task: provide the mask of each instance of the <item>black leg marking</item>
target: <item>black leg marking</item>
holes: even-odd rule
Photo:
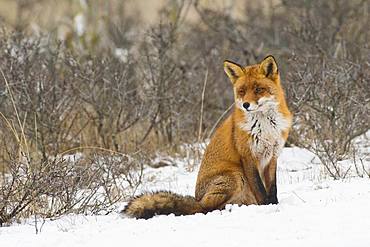
[[[266,190],[259,173],[257,169],[255,167],[254,169],[254,183],[257,187],[258,191],[261,195],[263,199],[262,200],[261,204],[268,204],[268,198]]]
[[[277,192],[276,179],[271,185],[271,187],[269,191],[268,198],[268,202],[266,203],[271,204],[278,204]]]

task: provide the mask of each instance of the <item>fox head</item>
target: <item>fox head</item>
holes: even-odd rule
[[[226,60],[224,63],[224,69],[227,75],[233,84],[236,107],[245,112],[262,112],[262,113],[278,106],[281,101],[284,101],[284,97],[280,82],[280,78],[276,61],[273,56],[268,55],[261,63],[254,65],[243,67],[236,63]]]

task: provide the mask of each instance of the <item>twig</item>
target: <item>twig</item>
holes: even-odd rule
[[[120,155],[124,156],[128,155],[127,154],[120,152],[105,148],[101,147],[91,146],[80,146],[78,147],[72,148],[64,151],[58,154],[58,155],[62,156],[70,152],[83,149],[91,149],[103,151],[107,152],[111,152],[111,153]],[[138,151],[133,154],[135,154],[141,151]]]
[[[10,98],[16,115],[19,126],[20,127],[23,140],[26,150],[27,158],[30,158],[29,148],[28,147],[27,140],[25,136],[24,130],[24,126],[21,122],[19,115],[11,89],[8,82],[2,69],[0,67],[0,71],[5,82],[7,89],[9,92]],[[22,146],[22,142],[20,139],[19,142],[20,146]]]
[[[207,68],[203,85],[202,95],[201,102],[200,121],[199,119],[198,139],[198,142],[200,142],[202,131],[203,118],[204,104],[204,99],[206,86],[208,78],[208,68]]]
[[[293,191],[291,192],[304,203],[306,203],[306,201],[299,196]]]
[[[215,129],[219,123],[223,118],[230,110],[233,106],[234,106],[235,102],[231,104],[223,113],[217,120],[213,126],[208,136],[208,140],[211,137]]]

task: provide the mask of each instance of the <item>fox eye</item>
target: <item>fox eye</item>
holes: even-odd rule
[[[238,89],[237,93],[238,91],[238,95],[243,96],[245,94],[245,90],[241,88],[242,89]]]
[[[256,89],[255,87],[255,92],[256,94],[260,94],[260,93],[264,92],[265,89],[263,88],[257,87]]]

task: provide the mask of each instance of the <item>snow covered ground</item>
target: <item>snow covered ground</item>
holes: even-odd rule
[[[45,222],[40,232],[37,236],[31,219],[29,223],[15,224],[9,227],[0,228],[0,246],[9,247],[76,246],[162,246],[214,246],[330,246],[370,246],[370,179],[351,177],[344,180],[335,181],[327,177],[315,156],[306,150],[297,148],[285,148],[279,160],[278,168],[278,196],[280,203],[276,205],[260,206],[244,206],[240,207],[229,205],[226,210],[188,216],[158,216],[148,220],[139,220],[123,218],[117,213],[106,216],[93,216],[69,215],[57,220]],[[193,172],[188,171],[186,162],[177,159],[178,166],[169,166],[155,169],[151,168],[146,169],[145,177],[148,181],[139,191],[163,189],[167,189],[184,194],[193,194],[196,180],[197,168]]]

